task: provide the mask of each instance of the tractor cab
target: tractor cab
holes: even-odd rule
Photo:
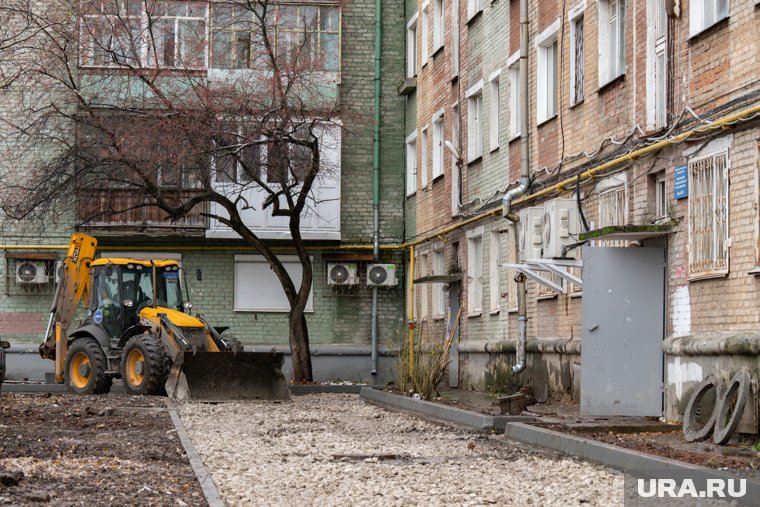
[[[111,339],[119,340],[129,334],[128,331],[141,323],[141,314],[146,313],[155,315],[159,313],[176,314],[190,310],[190,304],[183,301],[180,279],[180,268],[176,261],[164,260],[150,261],[116,258],[101,258],[91,263],[92,275],[90,294],[89,312],[84,321],[100,327],[106,331]]]

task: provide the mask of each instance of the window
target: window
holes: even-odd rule
[[[427,161],[428,133],[428,128],[426,127],[421,130],[421,152],[420,156],[421,164],[421,188],[424,189],[428,186],[428,165]]]
[[[484,5],[484,0],[467,0],[467,20],[468,22],[474,18],[478,14],[483,11]]]
[[[499,260],[500,248],[500,236],[498,231],[492,231],[490,235],[489,275],[490,293],[490,308],[492,313],[499,311],[501,298],[500,295],[500,283],[501,279],[500,274]]]
[[[729,16],[729,0],[694,0],[689,2],[690,20],[689,30],[690,36],[696,35]]]
[[[429,5],[426,1],[422,6],[421,36],[421,44],[420,48],[421,58],[421,65],[423,66],[428,62],[429,46],[429,41],[428,37],[429,27]]]
[[[433,116],[432,122],[433,126],[432,153],[432,176],[433,180],[443,175],[444,161],[444,128],[443,113],[442,111]]]
[[[416,15],[408,22],[407,27],[407,77],[410,78],[416,76],[417,72],[417,16]]]
[[[668,203],[666,189],[666,180],[664,174],[663,174],[656,178],[655,185],[655,219],[658,220],[668,218]]]
[[[318,70],[335,72],[339,71],[340,49],[340,10],[336,7],[329,6],[289,5],[270,6],[265,21],[269,32],[268,35],[278,58],[288,65],[297,65]],[[228,69],[265,67],[269,65],[262,35],[261,21],[251,8],[244,5],[229,5],[220,3],[213,5],[212,16],[212,67]]]
[[[570,18],[570,83],[571,105],[577,104],[583,101],[585,97],[584,90],[584,79],[585,75],[584,58],[584,24],[583,11],[581,8],[578,13],[571,9]],[[580,6],[585,8],[585,2]]]
[[[234,311],[251,311],[284,313],[289,312],[290,308],[286,295],[278,279],[263,256],[255,255],[234,255]],[[296,256],[280,256],[280,260],[298,289],[302,278],[302,267]],[[307,312],[313,312],[313,293],[310,293],[306,308]]]
[[[468,315],[479,315],[482,311],[482,303],[483,295],[482,291],[483,281],[483,271],[482,267],[483,259],[483,248],[482,235],[468,237],[468,250],[467,254],[468,260],[468,274],[467,278],[468,282]]]
[[[618,77],[624,74],[625,68],[625,0],[599,0],[599,87],[603,86]]]
[[[451,11],[451,24],[450,28],[451,38],[450,67],[450,76],[452,80],[459,76],[459,7],[460,5],[459,0],[452,0]]]
[[[416,140],[417,132],[415,131],[407,137],[406,142],[406,196],[413,195],[416,191],[417,165]]]
[[[445,12],[444,11],[445,7],[444,0],[434,0],[433,41],[433,54],[440,48],[444,46],[444,42]]]
[[[255,144],[258,140],[247,137],[242,129],[236,129],[232,127],[227,135],[223,136],[216,143],[215,152],[215,178],[218,183],[249,183],[254,177],[259,177],[262,166],[262,144]]]
[[[451,181],[451,216],[458,216],[460,210],[462,198],[461,191],[462,169],[460,157],[452,156],[451,159],[452,163],[451,172],[452,176]],[[457,153],[461,153],[460,140],[460,127],[461,120],[458,102],[452,106],[452,142],[456,149]]]
[[[509,70],[509,82],[510,86],[509,101],[510,122],[509,123],[509,135],[510,139],[520,136],[521,123],[520,110],[520,89],[519,66],[519,55],[516,53],[509,58],[510,63]]]
[[[491,76],[489,83],[489,102],[490,106],[489,113],[489,143],[491,152],[499,147],[500,103],[499,80],[499,76],[498,72]]]
[[[647,126],[651,129],[659,129],[667,126],[667,40],[668,28],[664,2],[656,0],[648,0],[647,9],[648,22],[647,27],[647,74],[653,78],[647,80]]]
[[[425,283],[416,284],[419,297],[418,301],[419,307],[419,320],[424,320],[428,318],[428,288],[429,284]],[[418,279],[429,275],[428,266],[428,253],[419,254],[417,262],[417,277]]]
[[[446,292],[444,288],[445,283],[435,283],[433,286],[433,293],[432,297],[433,307],[433,318],[445,316],[446,306]],[[433,251],[433,275],[445,275],[445,260],[443,246],[438,244]]]
[[[468,100],[468,109],[467,113],[468,119],[468,156],[467,161],[472,162],[482,157],[483,139],[482,98],[482,80],[469,90],[467,94]]]
[[[163,68],[204,69],[206,65],[206,2],[132,2],[108,0],[98,0],[87,3],[81,22],[81,64],[86,66],[115,67],[125,66],[129,67],[156,66]]]
[[[600,228],[621,225],[625,225],[627,216],[627,198],[626,187],[624,184],[608,190],[601,191],[599,195],[599,224]],[[626,246],[626,242],[620,241],[606,241],[601,243],[604,246]]]
[[[729,194],[728,171],[728,151],[722,152],[691,160],[688,165],[689,183],[688,181],[689,195],[688,199],[689,213],[689,278],[697,278],[724,274],[728,273],[728,245],[729,241],[728,220],[728,198]]]
[[[545,299],[552,298],[558,296],[558,292],[553,289],[541,284],[536,283],[537,287],[537,291],[536,294],[538,299]],[[548,271],[541,271],[540,273],[542,277],[562,287],[564,284],[564,279],[556,273]]]
[[[539,45],[538,50],[538,66],[537,107],[537,120],[539,124],[553,118],[557,113],[557,49],[558,45],[555,32],[552,40],[551,38]]]

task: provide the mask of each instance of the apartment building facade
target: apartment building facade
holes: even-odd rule
[[[373,215],[373,91],[375,38],[368,35],[376,17],[374,1],[345,4],[325,2],[269,3],[271,17],[268,21],[278,44],[294,46],[316,66],[319,92],[340,106],[341,115],[336,122],[319,130],[321,162],[330,166],[314,185],[314,197],[303,217],[302,235],[306,241],[314,267],[314,284],[306,312],[312,346],[349,345],[357,356],[357,375],[370,374],[369,355],[372,288],[367,285],[367,267],[373,263],[371,251]],[[189,297],[196,308],[227,327],[246,344],[288,346],[288,305],[284,293],[265,260],[228,227],[203,215],[215,211],[215,203],[205,203],[180,221],[171,221],[156,208],[139,206],[138,197],[125,190],[120,207],[130,213],[108,214],[114,194],[96,186],[78,192],[76,206],[39,224],[4,220],[2,240],[4,251],[0,297],[0,335],[17,343],[36,343],[42,339],[55,283],[55,268],[65,251],[55,247],[66,245],[71,232],[84,231],[97,237],[102,255],[112,255],[179,259],[190,274]],[[82,88],[108,94],[105,75],[117,89],[118,71],[148,62],[155,70],[180,83],[196,80],[212,84],[256,72],[257,39],[251,27],[255,19],[250,9],[232,9],[228,2],[199,1],[139,2],[100,0],[87,3],[77,21],[83,27],[75,77]],[[403,240],[403,210],[397,205],[403,198],[403,153],[394,148],[403,145],[403,100],[394,92],[403,69],[403,27],[400,22],[387,25],[382,33],[382,69],[379,183],[379,242],[397,244]],[[288,218],[273,216],[270,208],[263,207],[264,191],[248,185],[240,197],[242,218],[252,231],[275,248],[297,284],[301,266],[289,245]],[[403,286],[399,284],[378,288],[379,343],[392,342],[403,323]],[[223,191],[240,180],[243,171],[237,164],[216,160],[216,186]],[[23,90],[5,89],[1,114],[8,120],[19,114]],[[395,266],[403,277],[403,257],[397,252],[383,250],[378,261]],[[335,264],[352,270],[350,283],[334,284],[329,272]],[[147,25],[163,31],[155,49],[141,41]],[[404,7],[401,2],[383,2],[383,15],[400,20]],[[113,28],[121,25],[136,27],[133,34]],[[185,193],[198,192],[190,182],[180,190]],[[255,155],[265,161],[269,145]],[[315,376],[335,376],[316,367]],[[195,280],[195,270],[202,270],[202,280]],[[132,84],[128,94],[140,87]]]
[[[441,281],[440,285],[416,283],[416,324],[435,329],[449,279],[429,277],[441,273],[461,275],[461,332],[456,364],[460,386],[509,392],[520,385],[531,385],[539,401],[561,394],[585,402],[581,379],[594,380],[594,371],[604,371],[606,385],[634,396],[635,389],[616,380],[637,369],[657,414],[678,420],[694,385],[710,374],[727,379],[741,367],[757,372],[756,346],[760,321],[757,301],[758,215],[758,117],[760,61],[758,57],[759,2],[739,0],[661,1],[581,0],[573,2],[528,2],[528,133],[531,185],[526,197],[516,200],[512,210],[523,219],[516,225],[500,216],[501,198],[520,176],[520,145],[526,134],[519,132],[519,1],[445,3],[443,52],[435,54],[435,6],[413,5],[418,20],[430,15],[427,34],[417,34],[417,49],[406,54],[417,58],[416,102],[407,101],[407,136],[416,131],[417,151],[407,149],[407,208],[416,212],[411,237],[419,238],[416,279]],[[528,271],[539,276],[527,281],[528,370],[512,375],[518,331],[515,274]],[[650,355],[640,364],[630,349],[607,350],[597,342],[590,321],[611,315],[624,320],[603,322],[620,330],[608,339],[627,334],[633,349],[646,349]],[[632,296],[607,307],[598,275],[599,255],[609,255],[610,272]],[[641,289],[636,284],[636,265],[653,250],[663,255],[661,280]],[[549,212],[559,207],[571,220],[562,248],[547,254]],[[437,117],[458,116],[462,124],[443,121],[443,177],[432,170],[438,147],[431,131]],[[454,151],[445,148],[447,139],[461,152],[461,199],[452,207],[451,186],[456,180]],[[628,330],[626,320],[660,322],[661,331]],[[656,302],[637,314],[626,303],[637,298]],[[757,415],[744,415],[743,429],[757,432]],[[458,58],[459,76],[437,71]],[[452,32],[460,44],[457,57],[450,52]],[[418,174],[410,186],[411,166]],[[583,261],[565,263],[551,257]],[[537,257],[550,262],[525,262]]]

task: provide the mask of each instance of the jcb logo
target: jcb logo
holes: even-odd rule
[[[80,249],[78,248],[76,248],[73,253],[72,256],[72,263],[76,263],[78,262],[78,258],[80,253]]]

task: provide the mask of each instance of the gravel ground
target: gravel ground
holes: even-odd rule
[[[292,402],[272,403],[183,404],[178,409],[194,444],[228,505],[326,506],[339,505],[447,505],[623,505],[623,476],[605,468],[546,453],[505,441],[503,437],[441,425],[366,404],[355,395],[311,395],[294,398]]]

